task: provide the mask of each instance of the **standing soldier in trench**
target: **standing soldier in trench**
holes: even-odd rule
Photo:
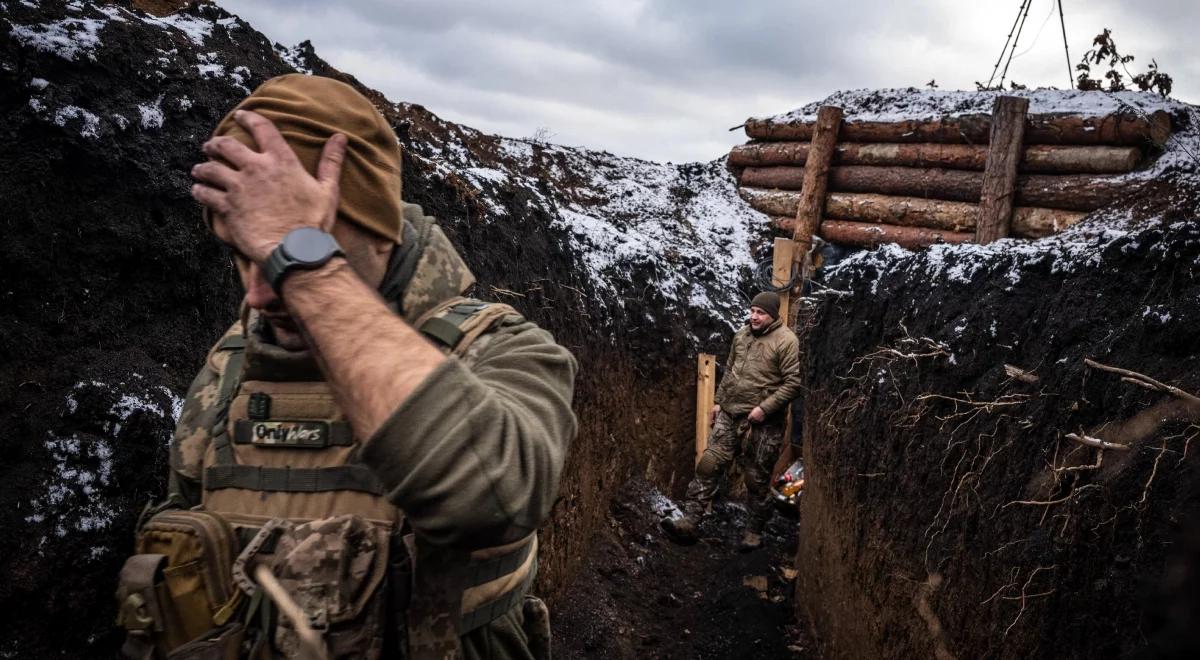
[[[749,322],[734,335],[727,360],[725,373],[715,397],[716,404],[711,411],[712,427],[708,445],[697,465],[694,478],[688,485],[684,513],[681,517],[663,519],[663,527],[673,539],[686,544],[697,541],[700,519],[711,503],[735,457],[741,457],[750,519],[738,549],[748,551],[762,546],[761,536],[771,514],[769,480],[783,444],[788,404],[801,392],[798,337],[779,319],[780,298],[775,292],[761,292],[751,301]]]
[[[279,657],[548,658],[549,618],[541,601],[527,594],[537,571],[537,530],[551,509],[576,423],[571,407],[576,362],[568,351],[510,307],[463,298],[475,279],[441,230],[417,206],[401,202],[401,154],[392,130],[370,102],[350,86],[328,78],[291,74],[267,81],[222,120],[202,150],[209,160],[193,168],[193,197],[202,204],[214,235],[230,248],[245,292],[241,318],[213,348],[187,395],[171,448],[169,500],[144,516],[135,554],[121,573],[119,622],[128,629],[127,656]],[[172,565],[198,548],[232,547],[232,555],[202,554],[200,567]],[[304,620],[271,615],[271,602]],[[204,537],[207,547],[182,539],[188,533]]]

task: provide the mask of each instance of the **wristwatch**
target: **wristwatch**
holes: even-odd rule
[[[281,285],[287,274],[295,270],[310,270],[319,268],[337,256],[344,256],[344,252],[330,234],[315,228],[304,227],[290,231],[281,242],[270,254],[263,266],[264,276],[276,293],[281,295]]]

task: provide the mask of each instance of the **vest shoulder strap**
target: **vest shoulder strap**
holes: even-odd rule
[[[506,304],[480,301],[463,297],[457,297],[443,302],[417,321],[416,327],[427,337],[454,355],[462,357],[476,340],[506,317],[521,315],[516,309]]]

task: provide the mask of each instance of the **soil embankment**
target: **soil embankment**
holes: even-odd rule
[[[1197,427],[1170,406],[1142,414],[1173,399],[1085,365],[1084,358],[1146,374],[1194,393],[1200,390],[1195,328],[1200,320],[1200,233],[1195,182],[1185,173],[1173,173],[1126,203],[1095,215],[1086,227],[1035,243],[937,247],[917,253],[887,248],[853,257],[827,271],[824,291],[806,338],[809,356],[805,451],[809,479],[802,506],[797,594],[801,611],[811,617],[829,657],[1047,658],[1134,657],[1179,651],[1180,611],[1195,616],[1195,594],[1164,586],[1165,567],[1185,530],[1198,516]],[[1065,438],[1071,433],[1105,438],[1129,448],[1102,451]]]
[[[0,197],[8,238],[0,248],[0,423],[4,427],[0,495],[7,535],[0,542],[0,608],[9,613],[0,627],[0,654],[27,657],[107,656],[120,642],[113,626],[115,576],[131,546],[133,524],[143,503],[164,493],[168,439],[181,397],[210,344],[233,319],[239,293],[228,259],[204,230],[189,196],[187,171],[199,158],[199,146],[223,113],[263,80],[294,70],[346,78],[319,60],[306,43],[292,49],[272,44],[249,25],[209,4],[160,19],[114,5],[50,1],[9,4],[0,24],[0,130],[7,152],[0,164]],[[575,400],[581,428],[565,474],[559,503],[543,536],[539,590],[555,602],[607,516],[610,497],[633,474],[665,484],[688,473],[695,347],[724,341],[747,269],[751,232],[765,232],[765,222],[739,205],[722,164],[661,165],[527,140],[505,140],[442,121],[419,106],[394,102],[364,88],[392,123],[405,149],[404,196],[438,217],[479,278],[478,296],[513,304],[574,350],[582,366]],[[681,237],[677,248],[663,248],[667,236]]]

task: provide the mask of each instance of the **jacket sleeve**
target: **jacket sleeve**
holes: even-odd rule
[[[384,483],[390,500],[404,511],[416,534],[430,544],[472,549],[510,543],[536,530],[547,516],[555,500],[567,451],[576,433],[576,420],[571,408],[576,362],[568,350],[556,344],[549,333],[528,322],[504,324],[484,345],[471,368],[452,356],[436,369],[365,444],[363,458]]]
[[[782,379],[781,385],[758,405],[768,417],[786,407],[788,403],[799,396],[802,390],[802,380],[799,365],[799,349],[797,337],[789,333],[789,335],[779,348],[776,354],[776,363]]]
[[[736,352],[739,341],[738,341],[741,331],[736,333],[731,341],[730,349],[725,361],[725,371],[714,397],[714,402],[720,406],[725,397],[730,379],[730,375],[733,364],[736,357]]]

